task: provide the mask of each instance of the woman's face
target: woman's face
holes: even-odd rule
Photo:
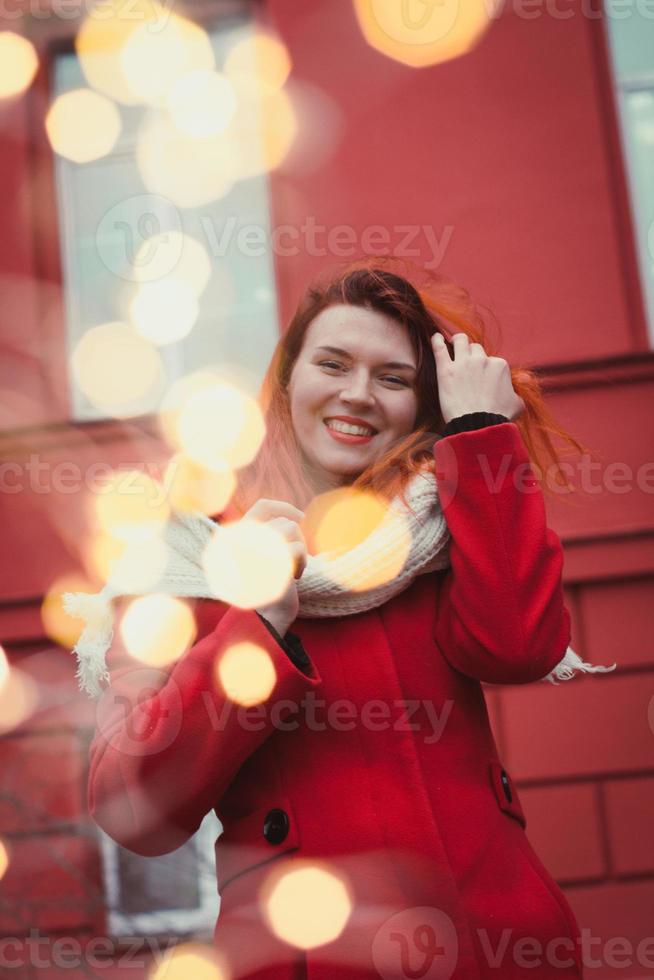
[[[348,305],[333,305],[319,313],[308,327],[301,352],[293,368],[288,387],[291,414],[295,435],[303,455],[307,476],[316,494],[349,483],[383,452],[414,429],[417,413],[417,363],[406,328],[379,311]],[[335,430],[346,426],[345,418],[364,428],[364,435]]]

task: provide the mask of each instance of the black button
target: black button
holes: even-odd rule
[[[512,796],[508,776],[505,770],[502,768],[501,775],[501,779],[505,795],[509,803],[513,802],[512,801]]]
[[[285,811],[279,808],[274,808],[269,811],[264,820],[263,833],[266,840],[272,844],[279,844],[287,837],[289,829],[289,820]]]

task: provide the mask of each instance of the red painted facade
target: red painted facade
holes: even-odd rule
[[[581,926],[602,940],[591,948],[599,963],[592,976],[642,978],[654,969],[654,927],[654,850],[651,842],[654,790],[653,515],[654,364],[639,284],[604,24],[599,8],[574,2],[569,19],[553,17],[544,6],[529,18],[508,5],[470,54],[434,68],[410,70],[370,49],[362,39],[349,0],[308,3],[271,0],[258,13],[277,28],[293,57],[293,79],[314,86],[330,100],[339,121],[334,142],[312,168],[298,151],[270,180],[273,225],[300,228],[310,219],[325,230],[315,248],[301,230],[296,254],[274,256],[281,324],[286,321],[309,276],[348,254],[334,245],[337,225],[351,227],[358,246],[372,243],[372,225],[386,229],[391,249],[406,240],[405,225],[422,229],[409,244],[415,261],[431,262],[436,239],[442,249],[437,270],[456,279],[496,315],[502,327],[502,356],[542,370],[553,413],[600,461],[584,477],[585,490],[565,499],[553,492],[546,498],[549,519],[565,546],[564,582],[575,650],[591,663],[618,663],[617,671],[558,685],[485,686],[496,741],[521,793],[531,843],[564,890]],[[27,938],[31,927],[84,939],[105,930],[100,861],[85,803],[87,748],[94,724],[94,707],[77,691],[71,654],[46,640],[39,614],[41,599],[57,575],[78,569],[84,519],[75,496],[28,490],[0,493],[1,581],[0,638],[12,661],[42,682],[39,711],[0,742],[3,800],[0,806],[0,835],[11,849],[12,865],[0,885],[0,935]],[[41,127],[49,88],[47,56],[32,91],[0,109],[0,202],[4,218],[0,246],[3,299],[0,307],[1,459],[90,462],[135,463],[166,456],[148,419],[80,425],[69,423],[52,161]],[[75,28],[53,18],[35,24],[41,53]],[[616,953],[618,936],[631,945],[632,954]]]

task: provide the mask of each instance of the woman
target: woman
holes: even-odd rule
[[[221,907],[214,938],[226,976],[262,980],[417,977],[475,980],[582,977],[578,927],[568,902],[531,848],[517,791],[497,753],[480,682],[520,684],[556,676],[570,641],[570,617],[562,596],[560,541],[546,523],[543,499],[527,449],[539,436],[556,462],[547,430],[565,435],[547,416],[534,377],[485,352],[482,319],[441,279],[420,291],[382,260],[360,262],[309,289],[275,352],[262,389],[268,434],[257,460],[239,474],[239,491],[220,521],[246,515],[281,531],[295,559],[295,576],[279,599],[254,611],[206,598],[196,604],[200,640],[167,672],[147,671],[110,654],[110,686],[102,697],[89,768],[89,809],[96,822],[119,843],[140,855],[162,855],[185,843],[213,807],[225,828],[215,847]],[[421,510],[430,478],[442,509],[415,523],[408,556],[392,578],[381,572],[368,591],[321,579],[308,513],[320,495],[350,486]],[[216,664],[241,640],[262,647],[274,669],[273,689],[250,713],[236,710],[216,679]],[[434,529],[432,555],[415,549]],[[390,549],[378,546],[375,561],[382,567]],[[313,568],[313,586],[304,586],[304,573]]]

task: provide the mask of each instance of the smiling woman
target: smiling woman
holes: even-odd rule
[[[283,594],[266,607],[251,608],[216,600],[189,559],[194,537],[184,535],[179,583],[198,597],[199,641],[159,678],[114,659],[91,751],[89,806],[94,819],[118,842],[144,856],[167,853],[187,841],[212,807],[225,828],[215,847],[221,905],[214,938],[223,976],[253,980],[367,980],[418,975],[464,980],[571,980],[583,976],[579,929],[571,907],[525,837],[526,820],[515,784],[498,756],[481,683],[520,684],[606,669],[583,663],[569,648],[571,617],[562,598],[562,545],[548,524],[526,441],[559,429],[548,416],[534,377],[487,353],[480,321],[461,293],[440,278],[421,291],[381,261],[370,259],[311,286],[275,352],[261,391],[267,430],[262,452],[240,475],[232,507],[218,517],[237,531],[270,525],[287,558]],[[338,546],[307,549],[305,509],[344,493],[322,513]],[[256,699],[256,720],[232,709],[266,675]],[[253,578],[271,556],[261,547],[250,566]],[[203,523],[183,521],[175,531],[187,529],[211,533]],[[408,707],[400,725],[388,722],[399,703]],[[352,545],[346,532],[354,525],[367,528]],[[426,721],[435,705],[441,721],[436,732]],[[327,708],[327,721],[315,717],[315,698]],[[525,941],[541,958],[520,955]]]

